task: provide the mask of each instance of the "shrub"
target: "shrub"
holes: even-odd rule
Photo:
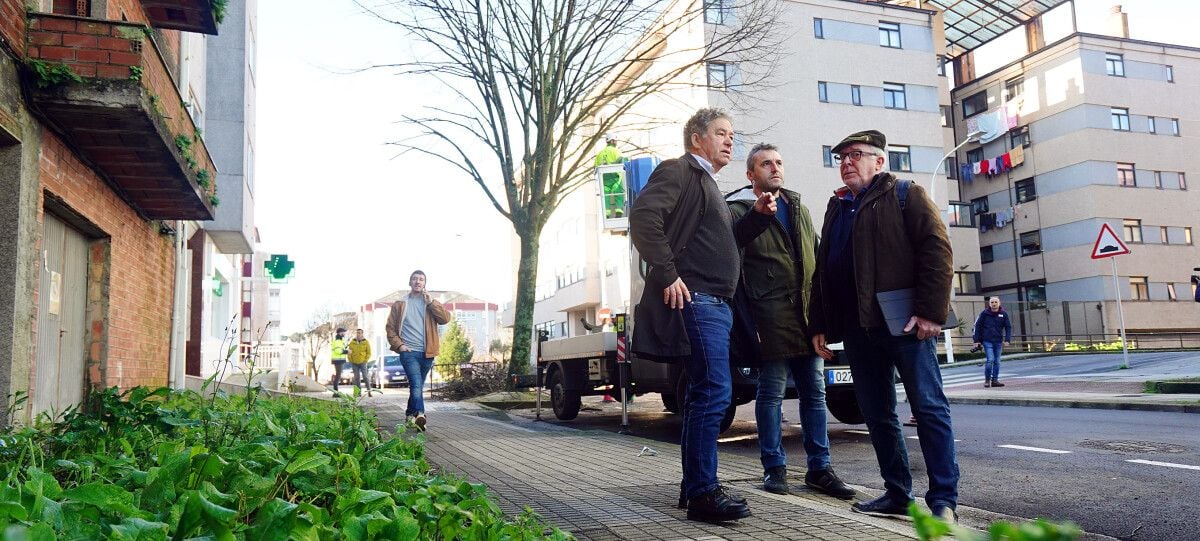
[[[507,388],[508,375],[502,363],[473,363],[471,377],[460,377],[449,381],[438,389],[444,399],[456,401],[506,390]]]

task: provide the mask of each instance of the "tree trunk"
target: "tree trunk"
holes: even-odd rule
[[[513,342],[508,370],[509,375],[523,374],[528,372],[531,347],[532,324],[535,302],[535,293],[537,281],[538,253],[540,231],[523,231],[517,230],[520,240],[520,257],[518,267],[513,334]]]

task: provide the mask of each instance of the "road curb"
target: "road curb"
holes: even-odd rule
[[[1039,399],[956,397],[950,396],[948,401],[953,404],[1021,406],[1028,407],[1050,407],[1092,409],[1175,412],[1186,413],[1200,413],[1200,404],[1170,404],[1114,402],[1072,400]]]

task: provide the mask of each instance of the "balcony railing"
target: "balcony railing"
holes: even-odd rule
[[[147,219],[213,219],[217,173],[202,139],[185,107],[160,51],[144,25],[71,16],[36,13],[29,16],[27,57],[32,98],[37,110],[113,187],[128,203]]]

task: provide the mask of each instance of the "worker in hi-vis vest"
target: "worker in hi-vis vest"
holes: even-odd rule
[[[333,391],[335,395],[339,392],[339,386],[342,370],[347,360],[349,351],[344,336],[346,329],[342,328],[337,328],[335,337],[331,342],[331,359],[334,367],[333,382]]]

